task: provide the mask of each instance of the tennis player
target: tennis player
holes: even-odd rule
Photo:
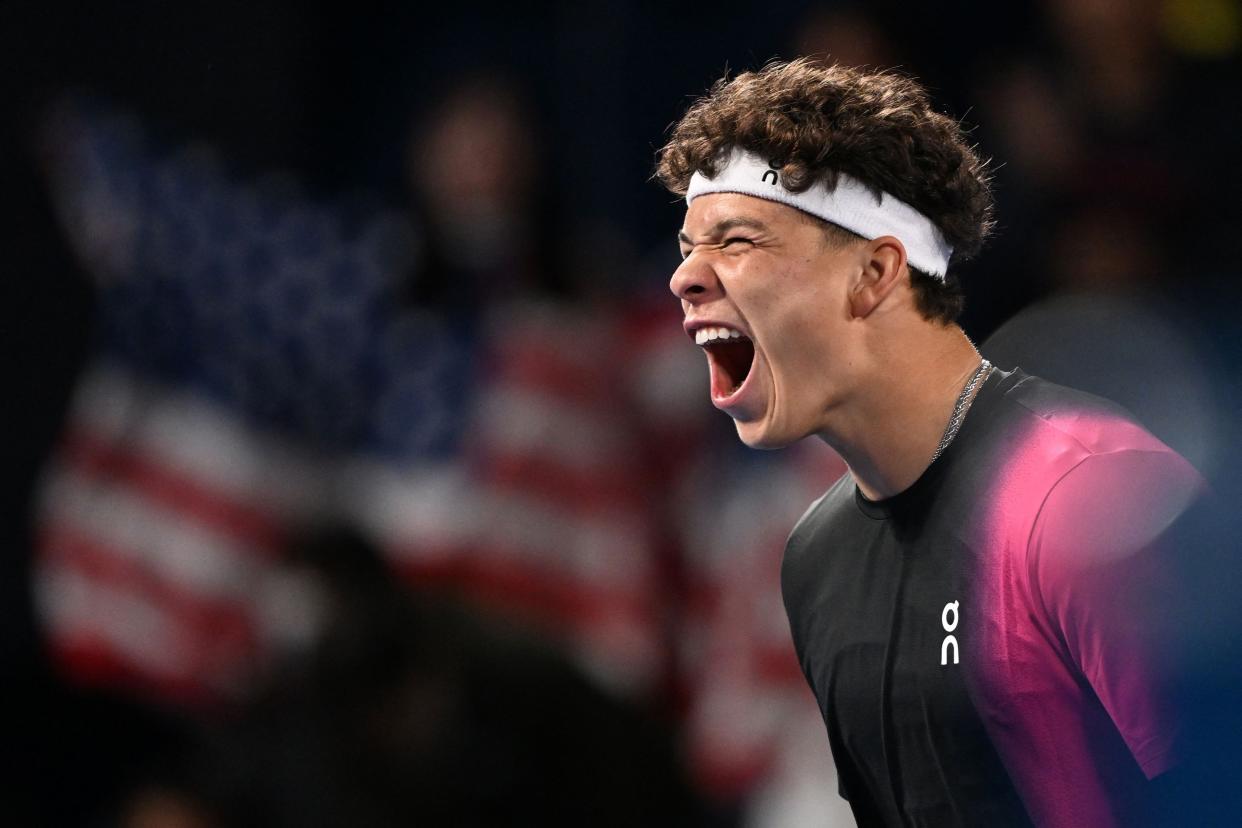
[[[992,200],[985,168],[954,119],[934,111],[923,88],[901,76],[793,61],[721,80],[678,121],[659,157],[657,176],[688,205],[679,240],[683,259],[669,285],[683,306],[685,331],[706,354],[712,403],[734,420],[740,439],[754,448],[777,448],[814,435],[844,457],[850,472],[810,507],[787,541],[781,585],[797,654],[823,715],[843,795],[861,825],[1126,826],[1146,824],[1158,811],[1158,783],[1178,763],[1178,725],[1167,700],[1149,585],[1159,581],[1161,536],[1203,486],[1193,467],[1109,402],[989,363],[955,323],[964,301],[953,266],[978,251],[991,227]]]

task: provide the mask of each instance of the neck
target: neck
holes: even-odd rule
[[[843,457],[863,495],[878,501],[899,493],[913,484],[931,463],[953,412],[954,405],[981,362],[979,355],[959,326],[920,325],[893,348],[880,350],[858,392],[840,406],[820,436]]]

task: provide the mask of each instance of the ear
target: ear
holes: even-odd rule
[[[894,291],[907,267],[906,251],[901,241],[892,236],[882,236],[867,243],[861,252],[864,257],[863,266],[850,293],[851,313],[856,318],[866,318]]]

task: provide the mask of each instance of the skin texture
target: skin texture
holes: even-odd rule
[[[916,309],[903,245],[891,235],[841,244],[829,242],[821,224],[791,207],[741,194],[716,193],[697,197],[689,208],[679,238],[684,261],[670,279],[670,289],[681,301],[688,332],[703,324],[734,327],[754,341],[755,357],[748,379],[735,394],[713,381],[713,404],[733,417],[740,439],[753,448],[776,449],[813,434],[825,440],[847,461],[863,494],[875,500],[888,497],[911,485],[928,465],[961,390],[980,359],[959,327],[926,320]]]

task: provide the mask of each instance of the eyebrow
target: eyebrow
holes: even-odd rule
[[[757,219],[744,216],[723,219],[710,228],[707,234],[707,238],[718,238],[730,230],[739,227],[746,227],[761,232],[768,232],[768,226]],[[692,241],[683,229],[678,232],[677,237],[680,244],[694,245]]]

